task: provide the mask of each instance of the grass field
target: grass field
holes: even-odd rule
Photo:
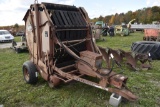
[[[14,39],[16,42],[20,42],[21,40],[21,36],[15,36]]]
[[[36,85],[32,85],[26,84],[23,79],[22,72],[22,66],[23,62],[27,61],[29,57],[28,53],[17,54],[10,49],[0,49],[0,105],[2,104],[6,107],[44,107],[105,107],[107,106],[112,107],[108,103],[109,98],[111,93],[89,86],[79,82],[72,82],[68,84],[63,83],[58,87],[54,89],[49,88],[48,84],[39,75],[39,81]],[[124,75],[129,77],[127,84],[128,86],[139,98],[136,102],[123,102],[119,105],[122,107],[160,107],[160,67],[159,61],[152,61],[153,69],[146,71],[138,71],[134,72],[126,68],[125,69]],[[130,51],[130,47],[132,42],[142,40],[143,33],[133,33],[129,35],[131,36],[123,37],[118,36],[114,37],[105,37],[107,41],[100,41],[102,40],[97,41],[97,45],[105,47],[110,47],[116,49],[120,48],[127,51]],[[117,69],[116,72],[120,72]]]

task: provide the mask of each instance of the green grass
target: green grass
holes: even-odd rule
[[[97,45],[101,46],[102,47],[109,47],[115,49],[121,49],[125,50],[130,51],[130,48],[133,42],[140,41],[144,40],[143,39],[144,34],[141,32],[137,32],[139,33],[131,33],[129,34],[131,35],[122,37],[119,35],[118,37],[118,35],[115,37],[106,36],[106,37],[102,37],[102,39],[100,40],[97,40]],[[106,41],[101,40],[103,39],[104,38]]]
[[[15,36],[14,39],[16,42],[21,42],[21,36]]]
[[[44,81],[39,75],[39,81],[36,85],[32,85],[26,84],[23,79],[22,72],[22,66],[23,62],[27,61],[29,57],[28,53],[17,54],[10,49],[0,49],[0,105],[2,104],[6,107],[20,107],[24,106],[39,107],[41,106],[46,107],[104,107],[108,106],[111,107],[108,103],[109,98],[111,93],[89,86],[79,82],[73,82],[66,84],[62,83],[60,86],[55,89],[50,89],[46,81]],[[146,71],[141,71],[133,72],[126,68],[125,69],[124,75],[129,77],[127,84],[128,86],[139,98],[136,102],[121,102],[120,107],[160,107],[160,72],[159,61],[152,61],[153,69]],[[125,37],[115,36],[117,37],[106,37],[106,41],[98,41],[97,44],[104,47],[110,47],[116,49],[120,48],[128,51],[130,50],[130,46],[132,42],[142,40],[143,34],[139,33],[133,33],[129,36]],[[115,71],[119,73],[119,70]]]

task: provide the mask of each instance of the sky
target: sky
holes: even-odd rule
[[[146,8],[144,7],[160,6],[160,0],[36,0],[39,2],[37,3],[46,2],[60,4],[75,5],[73,6],[80,7],[84,7],[88,14],[90,18],[93,18],[101,16],[111,15],[117,13],[125,13],[131,10],[132,11],[137,11],[135,10]],[[34,3],[36,1],[34,0],[0,0],[0,26],[8,26],[13,25],[17,23],[20,25],[24,25],[24,21],[22,20],[27,10],[29,9],[30,5]]]

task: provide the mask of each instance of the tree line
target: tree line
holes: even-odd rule
[[[8,26],[0,26],[0,30],[6,30],[10,31],[11,34],[14,35],[17,33],[15,32],[24,31],[25,31],[25,26],[23,25],[19,25],[17,22],[16,24]]]
[[[116,13],[115,15],[108,15],[104,17],[102,16],[97,17],[99,18],[95,18],[91,19],[91,22],[102,21],[105,23],[108,23],[110,25],[115,24],[115,25],[119,24],[126,23],[126,24],[133,19],[136,19],[135,22],[139,23],[137,24],[141,23],[146,24],[150,24],[154,21],[160,21],[160,7],[158,6],[152,6],[154,7],[149,7],[141,9],[139,9],[133,12],[131,11],[126,12],[128,13],[119,13],[121,14]]]

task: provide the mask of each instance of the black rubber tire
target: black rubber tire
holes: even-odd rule
[[[22,68],[24,79],[26,82],[26,83],[31,84],[36,84],[38,80],[38,76],[36,75],[37,71],[37,69],[33,62],[29,61],[27,61],[23,63],[23,68]]]
[[[21,49],[20,48],[16,48],[16,50],[15,50],[17,54],[20,53],[21,53]]]
[[[107,32],[103,32],[102,35],[103,36],[107,36]]]
[[[154,60],[160,60],[160,42],[148,41],[138,41],[140,42],[136,42],[132,43],[131,50],[132,52],[144,54],[146,53],[150,53],[151,56],[150,57]]]

